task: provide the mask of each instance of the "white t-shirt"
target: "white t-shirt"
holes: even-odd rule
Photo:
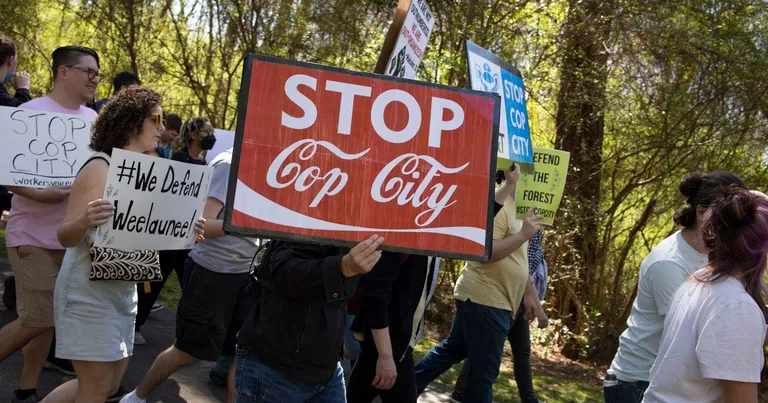
[[[610,370],[618,379],[626,382],[649,381],[651,367],[657,355],[664,325],[664,318],[668,311],[671,299],[677,289],[685,280],[686,276],[705,266],[707,262],[707,256],[693,249],[682,237],[682,232],[678,231],[655,246],[642,262],[640,270],[637,296],[633,304],[627,323],[628,327],[620,337],[620,344]]]
[[[711,284],[690,279],[683,284],[675,294],[666,319],[664,332],[658,356],[651,370],[651,382],[644,396],[643,403],[677,403],[690,402],[703,403],[723,401],[723,390],[718,380],[726,380],[751,383],[759,383],[764,360],[763,349],[766,328],[765,317],[755,301],[749,296],[740,282],[729,275]]]

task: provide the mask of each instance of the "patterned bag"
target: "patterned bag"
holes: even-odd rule
[[[143,282],[162,281],[162,276],[159,261],[159,253],[155,250],[142,250],[130,252],[126,252],[111,248],[94,246],[89,237],[94,230],[86,234],[86,242],[92,262],[89,279],[93,281],[110,280],[137,282]],[[104,159],[109,165],[111,157],[104,153],[94,153],[85,164],[94,159]]]
[[[137,282],[143,282],[162,281],[162,276],[159,261],[159,254],[154,250],[143,250],[131,252],[126,252],[111,248],[98,247],[89,244],[89,251],[92,262],[89,279],[93,281],[106,280],[115,280]]]

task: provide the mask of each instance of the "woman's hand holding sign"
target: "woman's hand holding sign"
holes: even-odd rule
[[[383,237],[377,235],[373,235],[353,248],[342,259],[341,268],[342,274],[346,277],[351,277],[356,275],[368,273],[380,259],[382,252],[378,248],[384,241]]]
[[[102,225],[108,222],[108,220],[114,215],[114,208],[110,200],[98,199],[88,203],[87,208],[80,218],[80,221],[84,228],[94,228]]]

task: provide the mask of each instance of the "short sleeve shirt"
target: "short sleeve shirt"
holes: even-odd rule
[[[640,268],[637,297],[633,303],[630,315],[627,321],[627,328],[620,337],[620,345],[611,366],[611,370],[619,380],[629,382],[648,381],[651,367],[656,357],[661,339],[665,319],[672,296],[688,275],[703,267],[707,261],[707,256],[695,250],[683,239],[682,232],[678,231],[655,246],[643,261]]]
[[[212,271],[222,273],[245,273],[249,271],[253,257],[257,250],[256,238],[237,237],[230,235],[225,235],[217,238],[207,238],[203,241],[196,244],[194,248],[190,253],[190,257],[198,264]],[[218,215],[218,219],[223,219],[230,173],[232,151],[231,149],[218,155],[211,163],[213,171],[208,197],[219,201],[225,205]]]
[[[742,283],[730,276],[726,276],[712,283],[702,282],[690,277],[677,291],[670,305],[657,358],[652,367],[650,384],[645,394],[643,402],[690,403],[712,403],[724,401],[723,391],[719,380],[724,380],[759,384],[764,359],[763,346],[766,330],[765,317],[755,301],[747,294]],[[701,270],[695,277],[707,277]]]
[[[455,290],[455,298],[462,301],[470,300],[475,303],[495,308],[516,312],[521,302],[529,274],[527,253],[528,243],[526,243],[498,262],[468,262],[457,282]],[[500,240],[521,231],[523,222],[516,219],[514,199],[509,198],[494,219],[494,225],[493,240]]]

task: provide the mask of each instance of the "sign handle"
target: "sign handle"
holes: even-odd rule
[[[382,49],[373,72],[377,74],[385,74],[387,63],[393,51],[402,27],[406,18],[408,10],[412,0],[398,0],[398,3],[392,23],[388,29]]]

